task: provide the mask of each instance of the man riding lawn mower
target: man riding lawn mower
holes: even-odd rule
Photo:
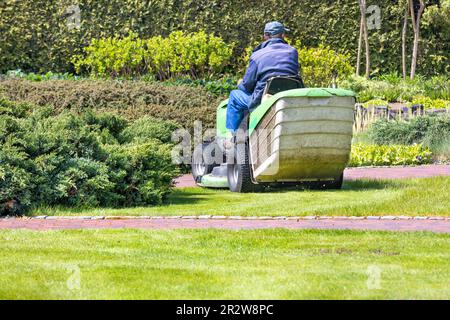
[[[234,192],[251,192],[259,190],[265,186],[288,185],[306,185],[310,187],[340,189],[343,181],[343,171],[349,159],[351,146],[355,96],[353,92],[341,89],[321,88],[305,88],[299,73],[298,52],[283,39],[287,30],[280,22],[271,22],[265,25],[264,41],[253,51],[247,71],[237,90],[232,91],[228,100],[223,101],[217,109],[216,124],[217,132],[215,138],[196,147],[192,158],[192,173],[197,184],[204,187],[227,188]]]

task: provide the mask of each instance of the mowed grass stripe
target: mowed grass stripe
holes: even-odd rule
[[[113,215],[137,216],[200,215],[251,216],[298,216],[317,215],[336,216],[403,215],[450,216],[450,176],[418,179],[373,181],[369,180],[346,181],[342,190],[323,191],[301,190],[280,190],[271,192],[244,194],[231,193],[227,190],[219,190],[196,188],[187,188],[175,189],[165,205],[153,207],[116,208],[65,208],[59,207],[39,208],[32,211],[30,215],[100,215],[104,216]]]
[[[264,299],[450,299],[450,235],[417,232],[407,233],[380,232],[264,230],[240,231],[212,230],[181,230],[151,231],[129,229],[125,230],[81,230],[40,232],[21,230],[0,230],[0,299]]]

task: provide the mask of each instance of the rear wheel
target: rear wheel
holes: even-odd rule
[[[237,145],[234,150],[234,159],[233,163],[229,163],[227,169],[227,175],[229,187],[230,191],[235,192],[243,193],[250,192],[254,192],[258,191],[262,189],[261,185],[254,184],[252,180],[252,175],[251,166],[249,160],[249,150],[247,141]]]
[[[343,181],[343,172],[338,179],[333,181],[334,182],[329,182],[326,188],[327,189],[342,189]]]
[[[319,189],[330,190],[337,189],[341,189],[343,184],[343,172],[338,179],[333,181],[320,182],[319,187],[318,185]]]

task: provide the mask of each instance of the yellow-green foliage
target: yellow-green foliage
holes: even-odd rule
[[[386,145],[364,144],[360,143],[352,146],[351,155],[349,166],[353,167],[364,166],[380,166],[403,165],[413,165],[431,163],[432,155],[430,149],[419,144],[409,145]]]
[[[432,98],[421,95],[414,97],[409,105],[420,104],[424,106],[424,109],[446,109],[450,108],[450,101],[442,99],[432,99]]]
[[[351,59],[349,54],[341,54],[322,44],[317,47],[308,48],[302,45],[300,41],[287,41],[298,50],[299,58],[299,62],[301,69],[301,74],[306,86],[311,87],[329,87],[333,82],[334,78],[346,78],[355,71],[351,64]],[[253,50],[257,43],[255,41],[252,46],[247,47],[244,51],[243,57],[239,60],[241,65],[247,65]]]
[[[130,76],[134,70],[144,68],[143,59],[145,51],[143,41],[137,38],[135,34],[131,34],[124,38],[113,38],[93,39],[88,47],[84,48],[85,56],[76,55],[73,60],[76,69],[79,73],[83,67],[87,69],[93,74],[97,76]]]
[[[388,106],[389,103],[385,100],[377,99],[373,99],[375,100],[371,100],[363,104],[363,106],[367,108],[367,107],[372,106]]]
[[[302,75],[306,85],[310,87],[327,87],[331,85],[334,78],[345,78],[355,71],[350,62],[350,55],[336,52],[329,47],[321,44],[316,48],[308,48],[304,46],[297,40],[294,47],[298,48],[299,57],[299,61],[301,68]]]
[[[201,31],[193,33],[188,33],[180,31],[174,31],[167,37],[156,36],[144,40],[131,33],[125,38],[112,37],[93,40],[89,46],[84,49],[84,55],[78,55],[73,60],[77,73],[84,69],[95,76],[106,77],[122,76],[128,77],[146,74],[150,74],[159,79],[166,79],[176,76],[188,75],[194,78],[220,74],[229,62],[233,52],[233,44],[227,44],[219,37]]]

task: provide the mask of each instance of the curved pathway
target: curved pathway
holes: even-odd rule
[[[351,168],[347,168],[344,172],[344,180],[371,179],[394,179],[417,178],[421,178],[439,176],[445,175],[450,176],[450,165],[422,165],[424,166],[386,167],[373,167]],[[196,185],[191,174],[187,175],[184,175],[176,179],[175,182],[176,187],[195,187]]]

